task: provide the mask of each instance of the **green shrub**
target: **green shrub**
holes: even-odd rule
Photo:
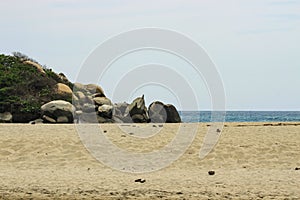
[[[29,60],[37,63],[37,62],[25,55],[20,53],[14,53],[14,56],[10,56],[1,54],[0,57],[0,112],[6,111],[19,114],[22,113],[40,113],[40,109],[41,105],[58,98],[55,92],[55,85],[60,82],[68,85],[73,87],[73,84],[68,81],[64,81],[54,72],[50,69],[44,69],[46,75],[39,72],[36,68],[29,64],[24,63],[25,60]],[[72,102],[72,99],[63,99],[71,102]]]

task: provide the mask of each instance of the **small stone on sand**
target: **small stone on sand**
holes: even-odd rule
[[[207,172],[209,173],[207,174],[211,175],[215,175],[215,171],[211,171],[213,170]]]

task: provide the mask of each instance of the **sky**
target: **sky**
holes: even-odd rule
[[[225,89],[227,110],[300,110],[300,0],[294,0],[212,0],[208,1],[200,0],[155,0],[151,1],[135,0],[43,0],[12,0],[8,1],[0,0],[0,53],[7,54],[17,51],[25,54],[57,72],[62,72],[72,81],[77,81],[83,65],[89,56],[101,43],[118,34],[135,29],[147,27],[154,27],[176,31],[189,37],[203,48],[216,67],[222,80]],[[132,53],[113,63],[107,76],[97,82],[106,92],[107,96],[115,102],[124,101],[130,101],[141,94],[145,94],[147,104],[154,100],[159,100],[176,105],[182,110],[212,109],[211,92],[206,85],[205,78],[196,75],[190,70],[191,66],[181,60],[177,57],[163,52],[145,51]],[[147,82],[141,83],[126,94],[116,93],[130,85],[131,76],[126,77],[126,73],[134,68],[131,67],[151,63],[159,63],[165,65],[182,75],[184,80],[176,79],[177,75],[166,75],[162,78],[179,84],[170,86],[156,82],[151,84]],[[187,91],[186,85],[190,86],[198,103],[187,104],[191,98],[189,93],[177,94],[181,91]],[[150,77],[144,71],[140,70],[140,74],[135,75],[142,80]],[[88,71],[83,82],[89,83],[89,73],[93,75],[93,69]],[[121,79],[126,82],[119,85]]]

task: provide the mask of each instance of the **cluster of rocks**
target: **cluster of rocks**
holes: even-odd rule
[[[177,123],[182,122],[178,112],[174,106],[170,104],[166,104],[156,101],[150,104],[148,109],[145,104],[144,95],[135,99],[132,103],[117,103],[113,104],[111,100],[105,96],[103,89],[100,86],[93,84],[84,85],[76,82],[74,85],[73,91],[65,85],[61,83],[57,85],[57,91],[59,94],[72,97],[73,102],[72,103],[62,100],[57,100],[49,102],[41,106],[41,118],[31,122],[32,123],[111,123]],[[0,122],[11,122],[12,118],[11,113],[0,113]]]
[[[182,122],[178,112],[174,106],[169,104],[166,105],[158,101],[151,103],[148,110],[145,104],[144,95],[135,99],[131,104],[125,102],[113,104],[111,100],[105,96],[103,89],[99,86],[93,84],[83,85],[75,82],[74,86],[73,97],[73,104],[76,108],[75,115],[75,121],[82,123],[147,123],[151,122],[156,123],[177,123]]]

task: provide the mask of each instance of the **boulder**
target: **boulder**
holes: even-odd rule
[[[83,92],[79,91],[78,91],[74,93],[75,95],[78,99],[78,104],[81,104],[82,105],[86,103],[93,104],[94,104],[93,98],[89,95],[85,95]],[[74,97],[73,100],[74,102]]]
[[[79,98],[74,94],[72,94],[72,100],[74,103],[78,103],[79,102]]]
[[[114,104],[113,115],[114,116],[121,118],[123,118],[125,116],[125,112],[127,108],[129,105],[129,104],[125,102],[123,103],[116,103]]]
[[[176,107],[170,104],[168,104],[164,106],[165,110],[167,114],[167,117],[166,122],[169,123],[180,123],[181,121],[180,115],[179,114],[176,108],[174,108]]]
[[[86,86],[85,84],[85,89],[92,94],[99,93],[97,94],[101,94],[101,97],[105,97],[105,95],[103,89],[99,86],[95,84],[87,84]]]
[[[45,104],[42,106],[41,107],[42,116],[45,116],[51,118],[56,122],[59,117],[65,117],[68,119],[68,123],[72,123],[74,118],[73,117],[74,111],[75,113],[75,108],[71,103],[61,100],[56,100]],[[51,121],[51,120],[46,119],[46,121],[52,122]],[[44,117],[43,119],[45,119]]]
[[[125,113],[125,117],[129,115],[132,119],[133,122],[138,123],[148,122],[150,121],[147,110],[147,107],[145,106],[144,95],[141,97],[139,97],[134,100],[126,109]],[[139,115],[137,116],[136,116],[133,118],[134,115]]]
[[[148,111],[150,120],[153,123],[165,123],[167,119],[167,114],[165,109],[165,105],[161,102],[159,101],[155,101],[149,105]]]
[[[174,105],[169,104],[165,104],[161,102],[157,101],[155,101],[149,105],[149,107],[148,111],[151,122],[156,123],[180,123],[181,121],[180,115],[179,114],[177,110]]]
[[[77,92],[78,91],[82,91],[80,92],[85,91],[85,86],[83,84],[79,83],[74,83],[73,90]]]
[[[118,103],[114,104],[113,113],[113,119],[115,123],[132,123],[132,120],[129,114],[127,116],[126,114],[126,110],[129,105],[129,104],[125,102],[123,103]]]
[[[23,62],[26,64],[28,64],[36,68],[40,73],[45,74],[46,74],[45,71],[44,71],[42,66],[37,63],[27,60]]]
[[[69,81],[66,76],[62,73],[59,73],[58,75],[61,80],[67,83],[69,82]]]
[[[11,113],[9,112],[3,112],[5,113],[0,113],[0,123],[4,123],[2,122],[7,123],[12,122],[13,117]]]
[[[147,118],[144,114],[135,114],[131,116],[132,121],[135,123],[142,123],[149,122]]]
[[[73,95],[72,91],[69,86],[66,85],[62,83],[57,83],[55,86],[56,89],[56,93],[59,95],[70,97],[72,97],[72,93]]]
[[[112,119],[113,107],[112,105],[101,105],[103,106],[99,106],[98,109],[98,115],[105,118]]]
[[[106,97],[97,97],[93,98],[93,100],[95,104],[100,106],[105,105],[112,105],[112,104],[111,100]]]
[[[97,108],[94,104],[85,103],[84,105],[83,103],[82,110],[82,111],[87,113],[96,112]]]
[[[85,101],[86,98],[83,92],[79,91],[77,91],[74,93],[77,98],[82,102]]]

